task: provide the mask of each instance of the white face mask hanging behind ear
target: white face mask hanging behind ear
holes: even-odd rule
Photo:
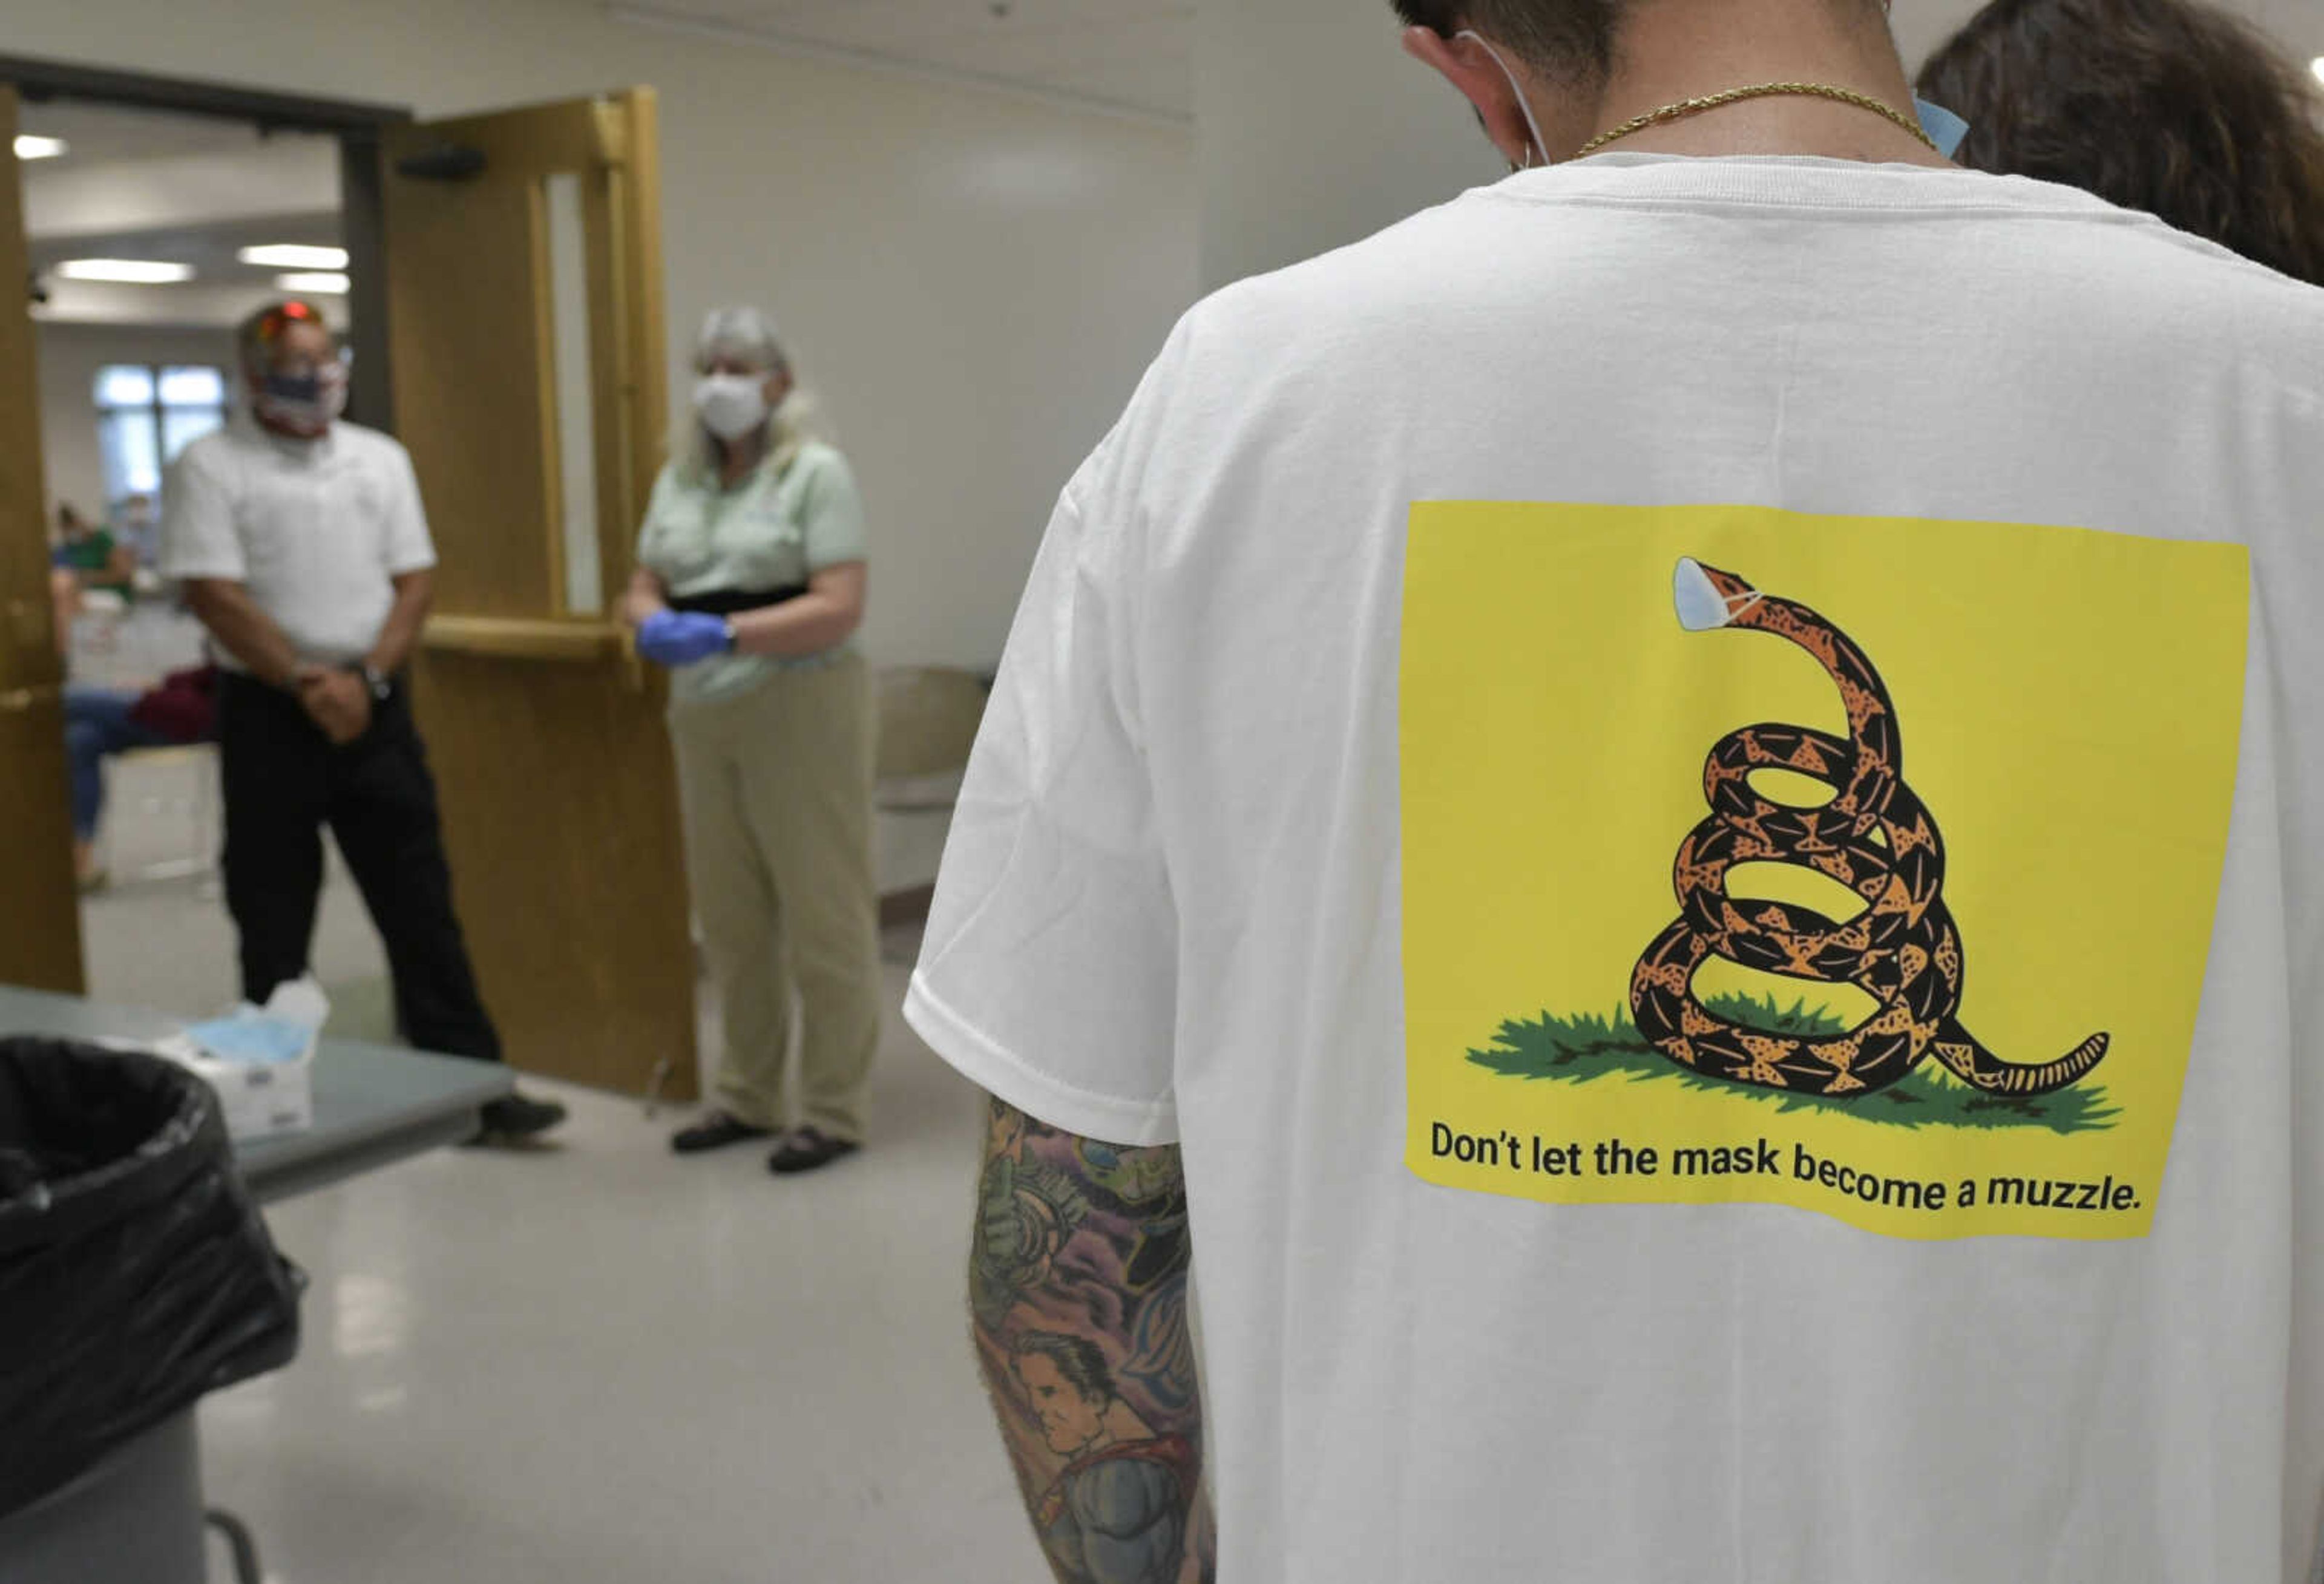
[[[1474,41],[1493,59],[1507,78],[1521,109],[1533,140],[1533,148],[1528,150],[1527,169],[1531,165],[1534,151],[1538,150],[1540,162],[1545,165],[1551,162],[1548,148],[1527,96],[1510,66],[1499,51],[1473,30],[1463,30],[1454,37]]]

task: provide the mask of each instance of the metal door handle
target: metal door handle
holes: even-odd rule
[[[0,692],[0,714],[25,714],[45,705],[62,702],[62,688],[55,685],[44,685]]]

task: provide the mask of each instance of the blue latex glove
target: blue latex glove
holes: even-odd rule
[[[648,618],[640,627],[635,643],[639,652],[649,659],[671,668],[689,666],[726,652],[731,648],[725,619],[709,613],[661,611]]]

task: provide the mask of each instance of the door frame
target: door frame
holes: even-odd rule
[[[382,137],[386,129],[410,123],[415,115],[410,107],[361,101],[309,97],[204,79],[172,78],[32,57],[0,54],[0,82],[14,87],[23,103],[36,105],[60,99],[208,116],[256,126],[263,134],[280,131],[330,134],[340,147],[342,234],[349,257],[350,416],[374,428],[393,433],[392,371],[390,360]]]
[[[392,431],[394,420],[388,318],[383,139],[387,130],[415,119],[408,107],[355,101],[308,97],[197,78],[179,78],[40,58],[0,54],[0,82],[14,90],[21,104],[38,105],[60,99],[214,117],[254,126],[263,134],[278,131],[321,134],[336,137],[340,152],[342,233],[348,253],[351,288],[346,305],[351,354],[349,410],[368,425]]]

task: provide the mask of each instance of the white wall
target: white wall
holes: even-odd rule
[[[723,299],[754,299],[775,309],[841,428],[870,498],[875,538],[874,599],[866,640],[878,660],[985,665],[995,659],[1056,490],[1110,424],[1196,286],[1192,134],[936,84],[861,72],[737,43],[618,24],[580,0],[9,0],[8,52],[297,92],[402,104],[432,115],[528,103],[641,82],[660,90],[664,136],[664,205],[674,382],[701,313]]]
[[[1418,211],[1499,177],[1505,169],[1455,91],[1399,49],[1399,24],[1387,0],[1201,0],[1194,51],[1203,282],[1213,288],[1356,241]]]
[[[40,373],[44,473],[52,519],[55,503],[69,501],[88,516],[100,516],[106,503],[93,398],[96,373],[102,364],[122,363],[208,364],[231,369],[234,357],[233,334],[226,330],[44,323],[35,327]]]

